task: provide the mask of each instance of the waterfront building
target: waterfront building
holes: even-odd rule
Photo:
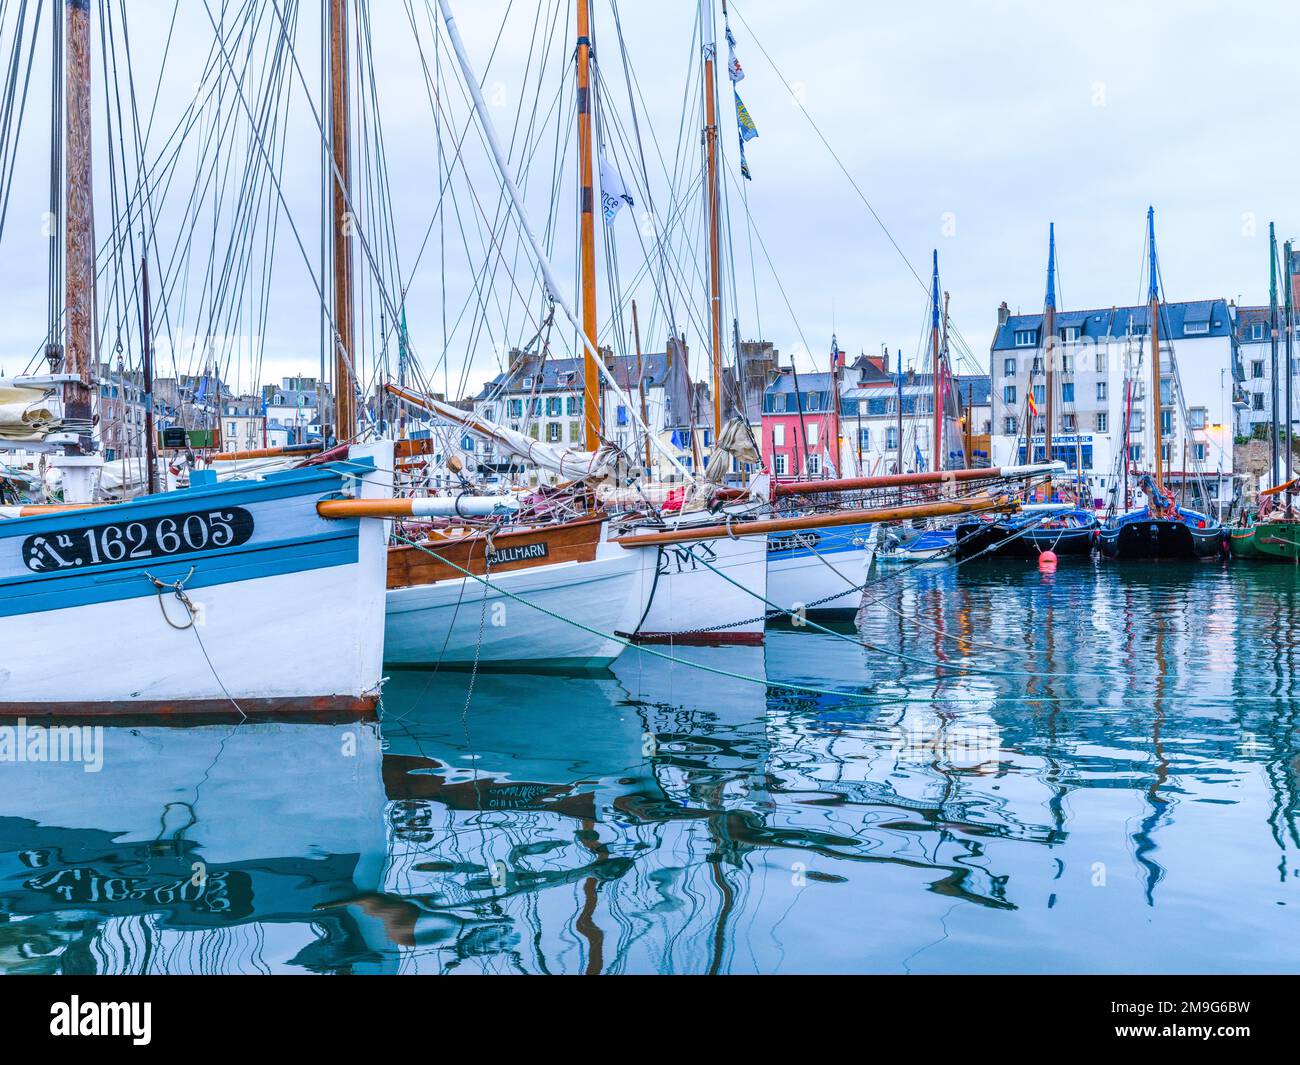
[[[1150,464],[1154,436],[1145,381],[1150,353],[1150,311],[1145,305],[1055,312],[1056,336],[1043,345],[1043,313],[1011,315],[1003,302],[991,347],[992,411],[992,465],[1011,465],[1044,458],[1046,419],[1044,346],[1053,353],[1056,396],[1053,431],[1053,457],[1079,473],[1090,489],[1094,506],[1104,506],[1117,481],[1118,461],[1124,448],[1126,410],[1132,410],[1128,425],[1128,459],[1131,470]],[[1161,309],[1163,459],[1167,483],[1191,503],[1198,491],[1198,470],[1209,498],[1202,503],[1225,511],[1234,496],[1233,444],[1243,371],[1233,308],[1224,298],[1164,304]],[[1173,384],[1175,367],[1182,390],[1176,395]],[[1028,394],[1032,394],[1037,414],[1029,414]]]

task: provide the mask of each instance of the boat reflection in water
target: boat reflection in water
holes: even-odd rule
[[[766,972],[1289,971],[1300,965],[1300,944],[1289,931],[1296,900],[1300,758],[1290,619],[1300,607],[1300,577],[1288,571],[1142,570],[1088,563],[1047,575],[1024,563],[993,561],[976,569],[919,567],[877,586],[853,623],[769,629],[763,648],[633,648],[600,678],[401,672],[387,684],[379,726],[109,731],[100,780],[76,766],[2,765],[0,966],[7,970],[652,973]],[[185,890],[195,861],[209,869],[207,891]]]
[[[385,945],[381,930],[335,904],[379,883],[385,863],[379,733],[377,724],[315,725],[250,723],[186,728],[103,728],[100,771],[72,762],[8,762],[0,766],[0,892],[0,972],[142,973],[344,971],[371,965]]]

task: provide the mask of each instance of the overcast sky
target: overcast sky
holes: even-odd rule
[[[720,123],[726,153],[740,333],[766,337],[822,367],[833,330],[849,353],[889,346],[914,359],[927,316],[927,296],[902,256],[928,281],[930,250],[937,247],[954,323],[984,369],[999,301],[1026,312],[1042,307],[1048,221],[1056,222],[1063,307],[1107,307],[1140,299],[1145,209],[1153,203],[1167,297],[1266,299],[1268,221],[1276,220],[1280,239],[1300,235],[1294,43],[1300,36],[1300,5],[1273,3],[1023,2],[867,3],[844,0],[733,0],[730,17],[746,79],[738,86],[761,135],[749,144],[751,235],[735,190],[735,124],[724,79]],[[371,17],[398,253],[405,273],[416,260],[438,195],[432,111],[405,0],[374,0]],[[619,0],[623,34],[646,108],[638,116],[652,158],[649,183],[661,209],[668,195],[658,157],[697,166],[699,105],[686,113],[694,138],[677,148],[689,78],[698,63],[692,44],[697,5],[691,0]],[[40,346],[45,321],[44,246],[40,236],[48,160],[48,75],[38,60],[3,242],[0,367],[16,373]],[[445,276],[428,248],[411,276],[410,315],[414,347],[456,391],[475,388],[498,367],[500,345],[527,341],[531,310],[500,271],[492,288],[498,326],[475,333],[465,326],[442,360],[442,292],[454,307],[470,295],[482,243],[449,250]],[[453,5],[479,71],[501,35],[486,86],[506,138],[519,112],[532,113],[529,53],[556,0],[457,0]],[[280,227],[262,378],[317,370],[316,291],[290,230]],[[311,258],[318,247],[316,132],[300,91],[281,185]],[[203,0],[183,0],[156,124],[175,120],[214,37]],[[129,0],[131,41],[142,92],[151,97],[175,0]],[[612,112],[629,122],[610,0],[595,0],[596,39]],[[303,81],[319,93],[317,3],[305,0],[295,43]],[[465,159],[483,201],[459,194],[467,225],[498,202],[480,144]],[[539,229],[549,215],[550,144],[526,191]],[[663,313],[644,281],[641,299],[645,348],[662,350]],[[623,279],[636,272],[636,212],[615,221]],[[556,264],[572,290],[572,214],[557,208]],[[99,221],[111,215],[103,166],[103,78],[97,66]],[[675,298],[701,305],[676,313],[697,352],[704,305],[691,285]],[[809,123],[798,98],[901,249],[897,251]],[[447,83],[447,114],[464,119],[464,98]],[[557,96],[566,56],[553,55],[550,88]],[[575,197],[570,163],[558,187],[565,206]],[[425,0],[413,0],[430,62]],[[231,370],[247,388],[256,367],[242,359]],[[757,235],[775,264],[775,276],[757,244],[752,272],[748,248]],[[190,247],[201,274],[211,240]],[[601,278],[602,318],[610,312],[609,288]],[[610,147],[632,185],[626,153]]]

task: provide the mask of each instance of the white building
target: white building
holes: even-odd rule
[[[1054,400],[1053,457],[1085,477],[1096,506],[1106,505],[1124,478],[1120,457],[1125,445],[1125,410],[1132,410],[1128,426],[1129,486],[1135,485],[1137,473],[1151,470],[1154,449],[1149,386],[1151,362],[1149,307],[1139,306],[1083,311],[1057,311],[1055,336],[1046,343],[1054,360]],[[1166,483],[1191,507],[1200,503],[1226,509],[1233,497],[1233,445],[1242,371],[1233,307],[1223,299],[1164,304],[1160,324],[1163,454]],[[991,348],[993,465],[1040,461],[1044,456],[1047,405],[1042,314],[1010,315],[1004,302]],[[1032,391],[1038,414],[1032,417],[1027,397]],[[1208,500],[1199,500],[1199,483],[1204,483]],[[1026,445],[1026,427],[1032,442],[1032,457]]]

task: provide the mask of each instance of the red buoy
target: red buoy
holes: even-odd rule
[[[1057,564],[1057,555],[1052,550],[1045,550],[1039,554],[1038,561],[1038,566],[1041,571],[1055,571]]]

